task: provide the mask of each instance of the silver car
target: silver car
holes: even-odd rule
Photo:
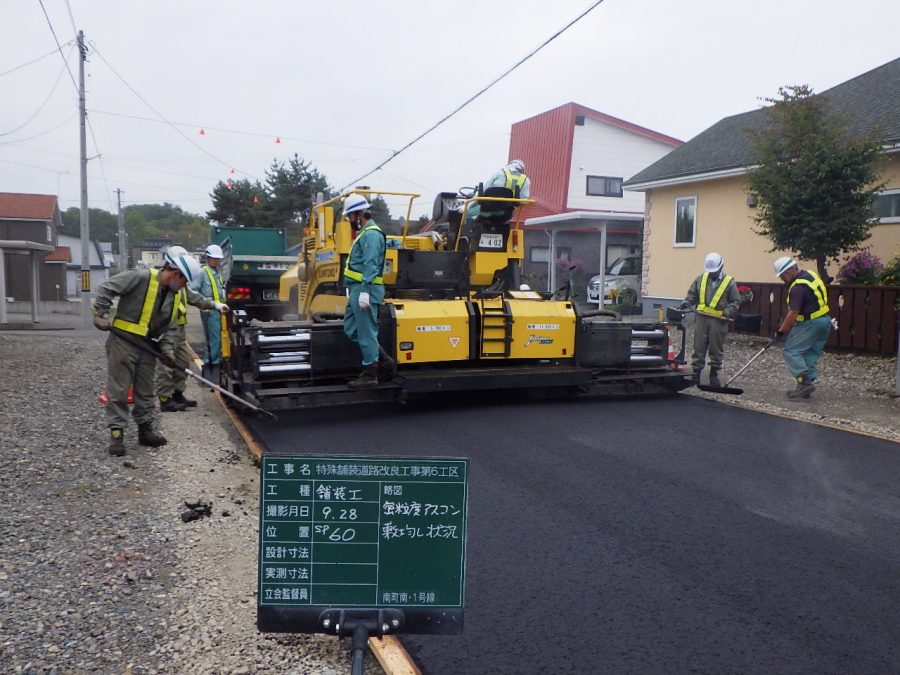
[[[605,286],[603,290],[603,304],[611,304],[622,298],[622,291],[629,288],[634,292],[632,300],[636,301],[640,296],[642,260],[640,255],[629,255],[619,257],[608,267],[605,277]],[[601,275],[593,276],[588,284],[587,295],[588,302],[600,304],[601,298]]]

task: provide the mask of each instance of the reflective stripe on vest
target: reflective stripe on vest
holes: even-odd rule
[[[178,317],[177,321],[178,325],[182,326],[186,324],[186,308],[187,302],[186,289],[182,288],[177,294],[178,304]]]
[[[812,277],[812,280],[804,279],[796,276],[789,288],[786,300],[790,312],[790,292],[796,284],[803,284],[811,289],[819,307],[818,309],[809,314],[796,316],[796,321],[801,322],[807,320],[818,318],[829,313],[829,307],[827,303],[827,290],[823,282],[816,272],[808,270],[803,271]]]
[[[705,272],[702,276],[699,292],[699,300],[696,309],[697,312],[715,316],[724,316],[724,311],[717,308],[733,278],[731,275],[726,275],[707,306],[706,301],[706,290],[709,273]]]
[[[204,267],[204,271],[205,271],[210,281],[213,295],[213,300],[216,302],[221,302],[221,300],[218,289],[219,287],[215,275],[210,267]]]
[[[514,174],[505,167],[502,170],[505,176],[505,183],[504,188],[512,190],[514,198],[518,198],[526,179],[526,175],[522,173],[518,174]]]
[[[370,229],[379,232],[384,238],[384,234],[377,225],[369,225],[364,228],[357,236],[352,243],[347,258],[344,270],[344,277],[362,284],[362,273],[351,269],[350,266],[350,260],[353,249],[363,234]],[[373,283],[377,285],[384,285],[383,276],[376,276]]]
[[[148,336],[150,320],[158,295],[159,287],[158,270],[151,268],[148,284],[139,319],[137,323],[128,321],[118,316],[114,320],[112,326],[118,329],[144,337]],[[170,324],[176,320],[177,312],[180,305],[179,299],[180,293],[176,293],[174,298]]]

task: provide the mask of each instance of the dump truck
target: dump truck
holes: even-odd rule
[[[510,189],[480,188],[438,193],[433,208],[430,232],[410,233],[411,209],[418,194],[356,190],[357,194],[409,199],[403,233],[386,237],[387,247],[383,275],[387,297],[379,315],[379,342],[397,362],[395,378],[370,389],[349,389],[346,383],[360,373],[360,349],[344,335],[342,320],[347,295],[342,272],[353,241],[352,227],[341,215],[341,203],[351,192],[318,202],[312,209],[295,264],[281,277],[280,298],[293,309],[288,321],[260,321],[239,310],[230,314],[231,355],[222,370],[223,386],[265,410],[273,410],[387,401],[407,401],[437,392],[520,389],[530,393],[567,396],[673,394],[691,385],[672,349],[668,324],[656,320],[623,322],[617,314],[604,310],[581,311],[569,298],[569,288],[540,293],[520,283],[525,249],[522,208],[533,201],[514,198]]]
[[[219,245],[223,250],[224,256],[220,267],[229,307],[243,311],[249,317],[262,320],[278,320],[290,309],[279,299],[279,277],[296,262],[296,257],[283,255],[286,248],[286,233],[284,229],[232,226],[213,226],[211,234],[211,243]]]

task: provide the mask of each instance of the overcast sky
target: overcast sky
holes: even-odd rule
[[[124,204],[170,202],[200,215],[210,208],[209,194],[217,181],[231,177],[261,179],[273,159],[285,160],[296,153],[313,164],[338,189],[365,174],[465,101],[593,4],[594,0],[518,0],[514,3],[483,0],[331,0],[215,0],[43,0],[49,23],[39,0],[0,0],[0,191],[59,194],[62,209],[80,204],[77,90],[56,49],[51,24],[77,83],[77,52],[71,45],[77,29],[83,29],[91,51],[87,62],[88,156],[101,155],[88,163],[89,206],[116,212],[115,188],[124,190]],[[723,117],[753,109],[781,85],[807,83],[820,92],[899,56],[892,29],[900,23],[900,2],[893,0],[607,0],[466,108],[364,181],[376,189],[422,193],[413,216],[429,211],[435,193],[484,180],[507,159],[510,124],[572,101],[686,141]]]

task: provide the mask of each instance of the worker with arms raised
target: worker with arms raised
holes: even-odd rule
[[[783,355],[787,368],[796,381],[796,387],[785,394],[791,399],[808,399],[815,389],[814,383],[817,377],[817,363],[828,339],[833,323],[829,313],[826,287],[819,275],[811,270],[801,270],[795,259],[785,256],[774,261],[774,273],[789,287],[787,299],[788,311],[775,335],[776,342],[784,341]]]
[[[349,339],[358,345],[362,356],[362,371],[358,377],[347,384],[353,390],[377,386],[380,374],[382,380],[392,379],[396,364],[378,344],[378,313],[385,296],[383,273],[385,258],[385,235],[371,217],[371,205],[362,195],[350,194],[344,201],[343,215],[351,225],[356,235],[351,247],[344,270],[344,277],[347,290],[347,301],[344,314],[344,330]],[[383,363],[379,372],[379,357]]]
[[[125,454],[124,433],[128,417],[128,389],[132,386],[134,403],[132,415],[138,427],[138,441],[140,445],[156,447],[166,444],[166,438],[154,430],[156,407],[154,375],[156,359],[152,352],[158,352],[170,366],[176,366],[172,327],[176,324],[180,302],[180,289],[198,277],[201,272],[199,261],[186,254],[165,261],[163,269],[138,269],[124,271],[108,279],[98,286],[94,307],[94,326],[110,333],[106,343],[108,400],[106,413],[107,425],[110,430],[109,455],[120,456]],[[116,297],[118,302],[115,318],[110,318],[110,311]]]

